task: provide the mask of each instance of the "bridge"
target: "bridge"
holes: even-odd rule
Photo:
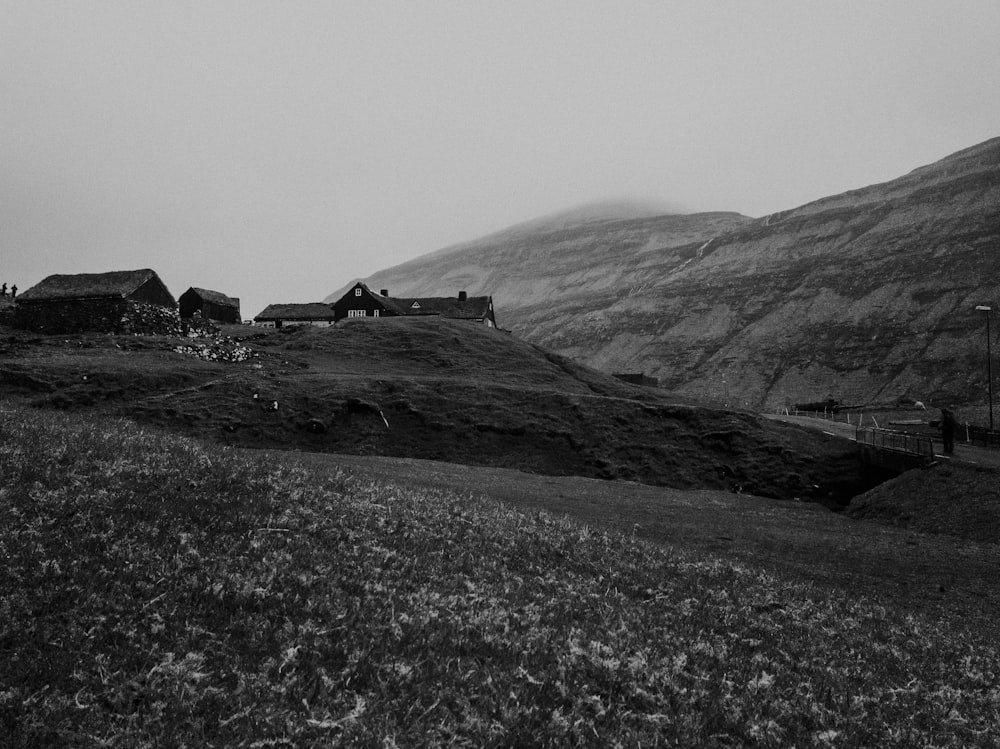
[[[967,431],[963,424],[956,433],[954,455],[933,454],[934,448],[941,449],[941,440],[932,433],[923,435],[887,430],[880,431],[900,435],[909,434],[911,441],[904,444],[902,452],[906,454],[913,452],[926,457],[901,457],[898,464],[907,468],[928,465],[928,457],[931,462],[952,461],[973,465],[989,466],[1000,470],[1000,436],[995,437],[983,428],[985,435],[978,433],[976,427],[970,426]],[[860,436],[858,427],[845,421],[808,417],[804,415],[774,414],[764,413],[763,417],[794,424],[824,432],[829,435],[857,441],[861,444],[870,444],[871,448],[867,449],[868,457],[872,458],[879,453],[892,453],[884,458],[887,468],[889,462],[896,458],[895,453],[899,448],[896,438],[877,437],[869,435]],[[930,448],[926,445],[917,446],[913,438],[930,441]],[[877,445],[880,441],[888,448],[883,450]],[[895,446],[895,451],[888,449]],[[865,432],[871,428],[864,427]],[[994,433],[1000,435],[1000,430]]]
[[[862,462],[866,465],[897,472],[929,466],[935,462],[934,444],[931,437],[876,427],[857,427],[855,438]]]

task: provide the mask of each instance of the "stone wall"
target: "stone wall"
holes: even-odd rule
[[[193,289],[182,294],[178,301],[182,319],[192,319],[198,312],[203,319],[213,320],[220,322],[237,324],[241,322],[240,312],[238,306],[227,305],[203,299]]]
[[[42,333],[66,333],[101,332],[174,335],[180,333],[180,321],[176,310],[139,302],[116,298],[98,299],[18,302],[14,316],[14,322],[18,327]]]
[[[119,329],[114,332],[141,334],[177,335],[182,333],[181,321],[177,309],[170,309],[157,305],[129,301],[120,322]]]

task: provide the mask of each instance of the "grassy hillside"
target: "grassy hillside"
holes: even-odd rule
[[[846,512],[852,517],[879,522],[929,533],[942,533],[977,542],[1000,543],[1000,477],[995,467],[970,465],[957,463],[937,466],[934,470],[909,472],[882,486],[876,487],[853,500]]]
[[[995,584],[996,571],[1000,565],[1000,509],[987,506],[1000,475],[995,471],[976,470],[976,485],[953,481],[952,493],[940,493],[940,474],[960,467],[943,465],[905,475],[856,498],[843,513],[833,513],[815,503],[775,500],[718,490],[675,490],[638,484],[571,477],[551,477],[498,468],[476,468],[434,461],[305,453],[294,455],[295,464],[313,470],[344,469],[361,478],[378,481],[388,478],[406,487],[465,494],[470,491],[528,514],[542,511],[565,515],[587,524],[669,546],[711,554],[764,569],[774,575],[850,596],[863,596],[903,615],[927,616],[956,628],[992,628],[1000,603],[1000,589]],[[868,496],[879,494],[882,514],[865,514]],[[908,508],[905,519],[895,516],[896,523],[881,522],[893,506]]]
[[[256,453],[251,455],[140,429],[127,421],[54,414],[3,402],[0,412],[0,746],[405,746],[435,744],[485,746],[992,746],[999,702],[995,632],[955,627],[704,552],[659,545],[537,512],[527,516],[471,496],[403,488]]]
[[[430,318],[357,322],[326,329],[269,331],[236,327],[227,340],[91,336],[30,338],[14,332],[0,340],[0,384],[38,407],[113,413],[231,445],[424,458],[468,464],[514,468],[538,473],[628,480],[681,488],[717,488],[783,498],[845,499],[864,488],[852,445],[827,436],[761,420],[754,414],[717,409],[679,400],[662,391],[628,385],[498,331],[454,321]]]

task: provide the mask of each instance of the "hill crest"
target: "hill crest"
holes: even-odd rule
[[[753,414],[711,408],[655,389],[630,385],[495,329],[459,321],[430,317],[347,320],[332,328],[228,329],[236,337],[208,342],[162,336],[29,336],[18,332],[0,339],[0,383],[7,397],[26,399],[35,407],[102,412],[236,446],[429,459],[462,464],[513,468],[534,473],[619,479],[684,488],[740,489],[760,496],[845,499],[861,490],[852,444],[762,420]]]

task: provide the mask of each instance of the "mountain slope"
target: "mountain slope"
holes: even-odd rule
[[[578,303],[589,307],[591,298],[609,293],[613,299],[622,283],[643,284],[654,280],[661,264],[681,265],[695,253],[688,246],[704,242],[720,233],[748,224],[752,219],[733,213],[649,216],[634,218],[593,214],[585,221],[574,220],[575,210],[516,226],[481,239],[441,250],[370,276],[366,281],[371,288],[387,288],[392,296],[448,295],[463,289],[472,294],[491,294],[503,304],[499,324],[525,334],[518,311],[536,304],[544,304],[554,296],[580,299]],[[325,301],[334,301],[341,293],[334,292]]]
[[[429,255],[373,275],[368,282],[393,294],[449,294],[459,289],[494,295],[499,323],[526,339],[605,371],[644,371],[678,392],[766,408],[829,396],[851,403],[889,402],[905,396],[936,403],[986,404],[984,318],[975,305],[1000,300],[997,252],[1000,248],[1000,137],[959,152],[892,181],[844,193],[754,220],[731,212],[600,220],[564,227],[557,222],[536,222]]]

